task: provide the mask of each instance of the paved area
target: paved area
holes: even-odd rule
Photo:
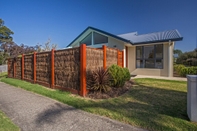
[[[148,76],[142,75],[138,75],[134,77],[131,77],[131,79],[140,78],[150,78],[159,79],[172,80],[185,81],[187,81],[187,78],[181,77],[168,77],[154,76]]]
[[[29,92],[22,89],[11,86],[0,82],[0,110],[6,113],[9,118],[17,125],[21,128],[22,131],[145,131],[142,129],[138,128],[125,124],[119,122],[105,117],[103,117],[82,111],[56,101],[46,97]]]

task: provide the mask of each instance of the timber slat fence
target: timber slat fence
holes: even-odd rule
[[[8,58],[8,77],[13,78],[20,79],[34,83],[36,83],[55,89],[59,89],[69,91],[76,94],[83,96],[87,94],[88,90],[86,87],[86,75],[87,71],[93,70],[99,67],[103,67],[106,68],[112,65],[112,64],[116,64],[122,67],[124,66],[124,52],[113,48],[109,48],[104,45],[101,49],[88,47],[84,43],[79,47],[61,50],[56,50],[52,49],[51,51],[38,53],[34,52],[33,54],[22,54],[22,57],[12,58]]]

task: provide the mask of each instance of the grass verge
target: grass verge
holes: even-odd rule
[[[1,81],[42,95],[52,98],[64,103],[86,111],[96,114],[106,116],[110,118],[124,122],[135,126],[150,130],[156,130],[160,131],[167,130],[172,130],[176,131],[183,130],[197,130],[197,123],[193,123],[188,120],[186,109],[186,87],[187,83],[185,82],[164,80],[152,79],[136,79],[134,80],[136,84],[132,86],[130,91],[122,96],[115,98],[103,100],[93,100],[73,95],[69,93],[56,90],[50,90],[41,86],[36,84],[32,84],[27,82],[15,79],[7,78],[2,78]]]
[[[0,73],[0,79],[7,76],[7,72],[2,72],[4,73]]]
[[[0,131],[19,131],[20,130],[19,127],[18,127],[12,123],[10,119],[1,111],[0,112]]]

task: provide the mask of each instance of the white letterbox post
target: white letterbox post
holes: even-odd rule
[[[187,75],[187,113],[190,120],[191,121],[197,122],[197,75]]]

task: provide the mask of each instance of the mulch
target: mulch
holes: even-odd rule
[[[111,90],[107,92],[94,91],[90,90],[86,96],[87,97],[91,98],[92,99],[105,99],[117,97],[122,95],[129,91],[129,90],[134,83],[131,79],[130,81],[126,81],[124,86],[122,87],[111,87]]]

